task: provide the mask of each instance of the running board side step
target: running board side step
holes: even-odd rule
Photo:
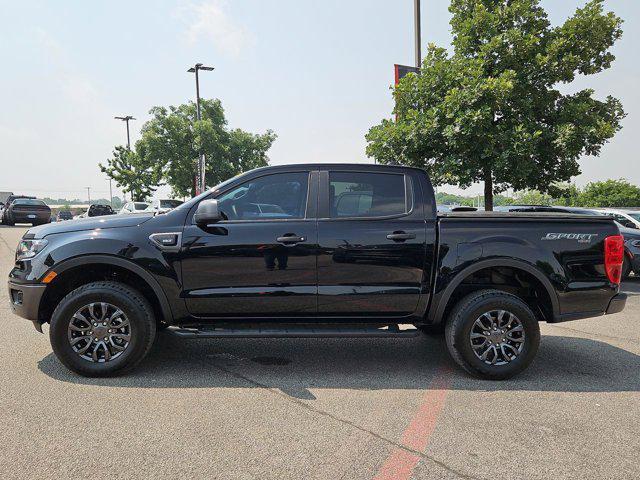
[[[166,330],[184,339],[211,338],[391,338],[406,337],[411,338],[420,335],[420,331],[411,325],[405,329],[401,329],[396,326],[335,326],[296,326],[291,324],[279,326],[265,326],[228,327],[190,328],[170,327]]]

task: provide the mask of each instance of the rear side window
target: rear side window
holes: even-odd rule
[[[405,175],[399,174],[352,172],[329,172],[329,194],[330,214],[331,218],[360,217],[377,217],[404,214],[412,208],[407,200]]]

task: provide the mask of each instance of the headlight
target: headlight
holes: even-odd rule
[[[39,239],[37,240],[21,240],[17,247],[16,254],[16,261],[28,259],[32,258],[45,248],[48,243],[48,241],[44,239]]]
[[[630,244],[635,247],[640,247],[640,240],[634,240],[630,241]]]

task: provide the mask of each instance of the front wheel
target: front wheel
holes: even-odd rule
[[[81,375],[89,377],[99,377],[119,374],[136,366],[146,355],[152,346],[156,333],[156,323],[151,306],[140,293],[126,285],[115,282],[94,282],[77,288],[62,299],[56,308],[51,318],[50,339],[53,350],[59,360],[69,369]]]
[[[472,375],[485,379],[500,380],[509,378],[524,370],[531,363],[537,352],[540,340],[539,324],[534,314],[525,302],[513,295],[497,290],[484,290],[471,293],[458,302],[452,311],[446,325],[445,335],[448,349],[455,362]]]

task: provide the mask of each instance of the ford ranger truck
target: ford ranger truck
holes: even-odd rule
[[[33,322],[38,332],[46,322],[54,354],[68,368],[84,376],[107,376],[121,373],[136,366],[149,351],[159,330],[166,329],[183,338],[315,337],[410,338],[420,334],[444,334],[452,359],[470,374],[487,379],[506,379],[525,369],[535,357],[540,340],[539,322],[555,323],[621,312],[627,299],[619,290],[624,252],[623,238],[611,217],[560,214],[467,212],[437,215],[433,188],[425,171],[407,167],[358,164],[306,164],[259,168],[224,182],[163,215],[104,216],[40,226],[27,230],[18,246],[7,286],[13,312]]]

